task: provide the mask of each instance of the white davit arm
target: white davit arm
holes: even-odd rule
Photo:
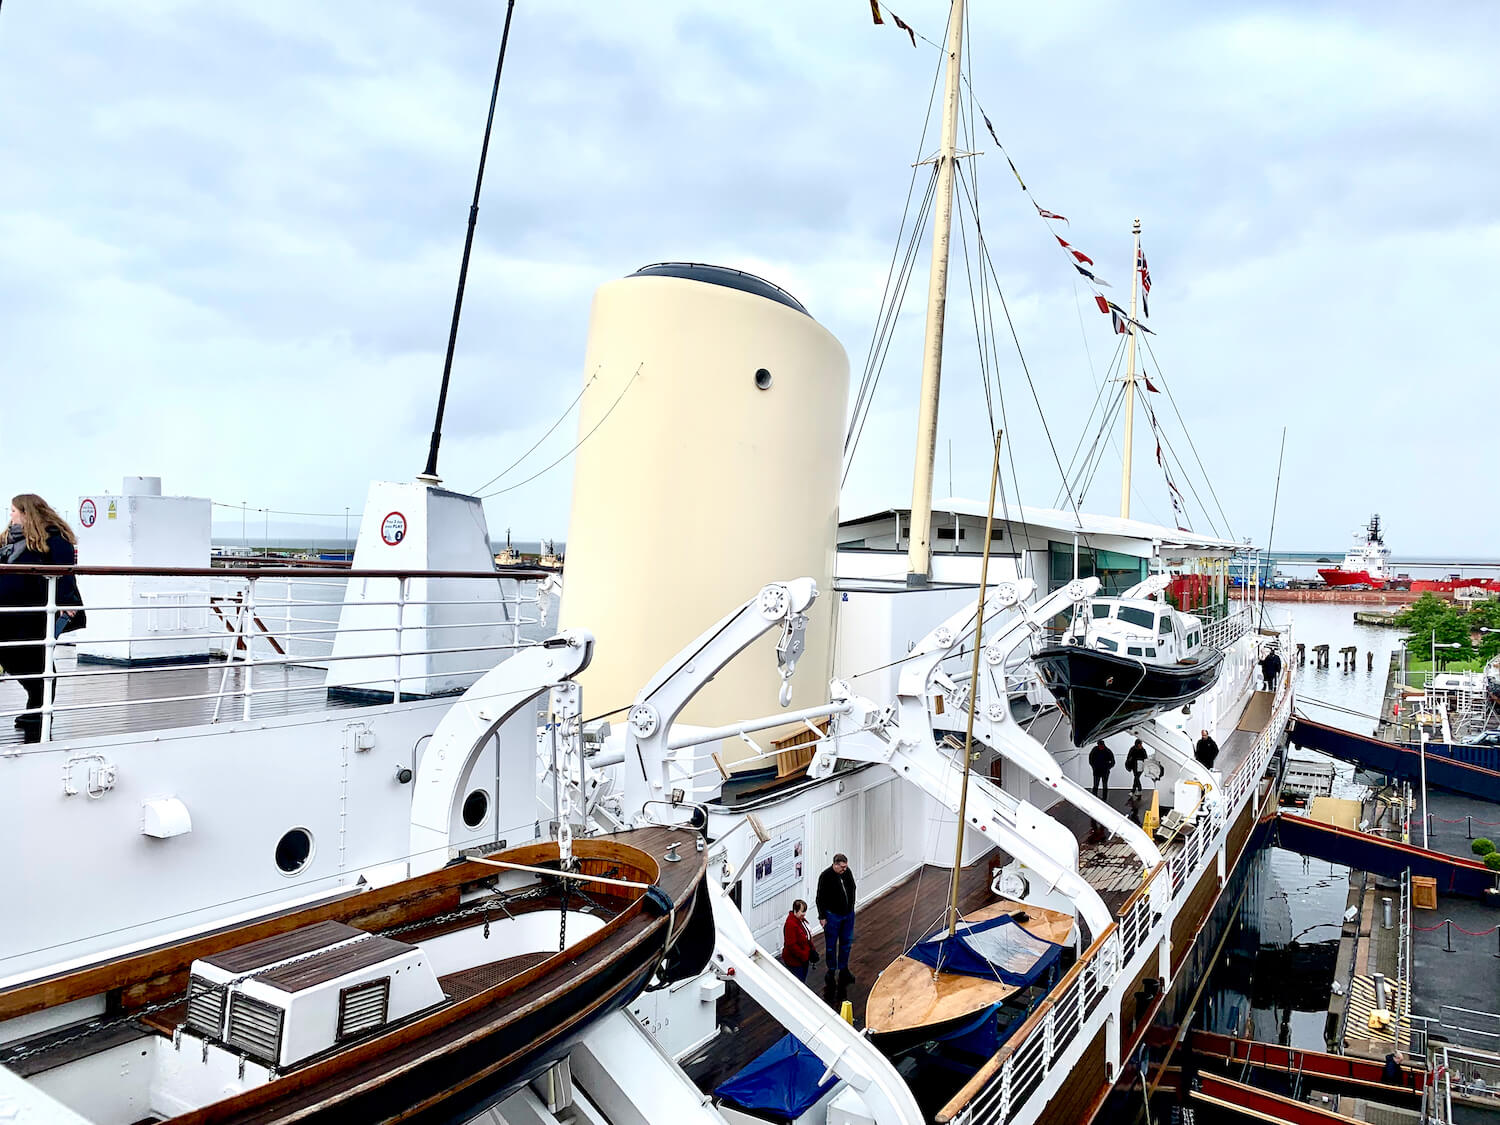
[[[1185,777],[1198,785],[1202,794],[1200,805],[1210,813],[1219,807],[1217,784],[1210,771],[1196,759],[1190,739],[1186,734],[1164,724],[1156,717],[1152,717],[1132,728],[1132,732],[1179,767]]]
[[[584,630],[568,630],[541,643],[521,649],[480,678],[443,714],[421,759],[414,778],[410,822],[409,875],[414,876],[440,869],[448,863],[452,826],[463,799],[463,783],[474,760],[486,742],[506,720],[549,690],[555,689],[554,710],[562,717],[577,720],[581,692],[571,680],[589,664],[595,639]],[[565,723],[563,737],[577,738],[577,722]]]
[[[646,801],[670,799],[675,752],[668,742],[672,725],[683,708],[731,660],[770,629],[780,625],[783,631],[776,650],[782,683],[780,700],[784,708],[790,701],[790,679],[805,646],[806,612],[819,594],[814,579],[805,577],[766,585],[755,596],[714,625],[667,662],[641,691],[628,714],[623,766],[624,814],[628,821],[640,816]]]
[[[1164,574],[1159,574],[1150,576],[1125,590],[1119,597],[1124,598],[1152,598],[1167,589],[1173,579],[1172,575]]]
[[[1017,724],[1012,716],[1005,678],[1006,663],[1012,651],[1046,620],[1069,607],[1083,603],[1097,589],[1098,579],[1090,578],[1060,589],[1033,607],[1022,604],[1015,620],[986,644],[981,657],[979,682],[969,688],[976,698],[974,736],[1031,776],[1056,791],[1065,800],[1131,846],[1143,865],[1143,875],[1161,863],[1162,855],[1148,835],[1127,816],[1093,795],[1090,791],[1066,775],[1049,749]],[[961,694],[956,709],[962,712],[969,704]],[[956,637],[954,647],[961,647],[967,636]]]
[[[821,744],[808,775],[827,776],[839,758],[884,762],[956,814],[963,785],[961,763],[938,749],[932,723],[931,698],[943,664],[961,643],[962,635],[973,632],[975,609],[966,607],[920,641],[903,665],[894,714],[865,700],[854,700],[847,686],[836,681],[831,690],[835,702],[846,701],[853,705],[834,719],[834,737]],[[1078,843],[1069,830],[1041,810],[1006,793],[984,779],[970,775],[966,811],[967,827],[990,839],[1030,869],[1051,888],[1075,902],[1093,937],[1097,937],[1114,920],[1100,896],[1078,873]],[[993,640],[1002,656],[1030,635],[1032,619],[1043,620],[1088,597],[1097,587],[1097,579],[1077,580],[1042,600],[1029,616],[1024,612],[997,627]],[[986,615],[1016,607],[1033,588],[1032,582],[998,584],[986,600]],[[1047,753],[1038,743],[1036,752]]]
[[[722,970],[733,970],[733,979],[780,1024],[807,1046],[830,1070],[858,1093],[878,1125],[924,1125],[924,1118],[910,1090],[887,1057],[757,944],[747,924],[720,887],[710,880],[703,885],[711,891],[716,932],[714,963]]]

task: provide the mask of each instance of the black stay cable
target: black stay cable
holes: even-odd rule
[[[1164,374],[1159,360],[1154,354],[1148,337],[1141,335],[1141,339],[1144,344],[1171,403],[1178,421],[1183,430],[1206,485],[1213,499],[1230,538],[1234,538],[1233,530],[1213,487],[1212,482],[1176,402],[1169,383]]]

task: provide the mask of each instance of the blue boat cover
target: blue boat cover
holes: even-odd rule
[[[994,979],[1016,987],[1030,985],[1043,976],[1059,959],[1062,947],[1030,934],[1009,914],[976,923],[960,922],[952,936],[943,929],[919,942],[907,952],[907,956],[940,971]]]
[[[824,1063],[794,1036],[789,1034],[778,1041],[714,1090],[715,1095],[747,1110],[765,1113],[789,1121],[799,1116],[817,1102],[839,1079],[831,1074],[825,1082],[819,1082],[827,1070]]]

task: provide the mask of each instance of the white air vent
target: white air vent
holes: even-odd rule
[[[210,1037],[217,1038],[222,1034],[225,993],[226,989],[216,985],[195,974],[190,977],[186,1023],[188,1027]]]
[[[228,1029],[225,1041],[228,1045],[241,1049],[251,1056],[272,1066],[278,1065],[279,1061],[284,1013],[282,1009],[236,992],[230,999]]]
[[[337,1037],[342,1040],[383,1025],[387,1020],[390,990],[390,977],[384,977],[376,980],[342,989],[340,995]]]

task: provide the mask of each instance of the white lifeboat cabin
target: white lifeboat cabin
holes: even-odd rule
[[[1195,663],[1201,658],[1203,646],[1203,624],[1200,618],[1148,598],[1094,598],[1079,611],[1068,631],[1068,642],[1121,656],[1162,664]]]

